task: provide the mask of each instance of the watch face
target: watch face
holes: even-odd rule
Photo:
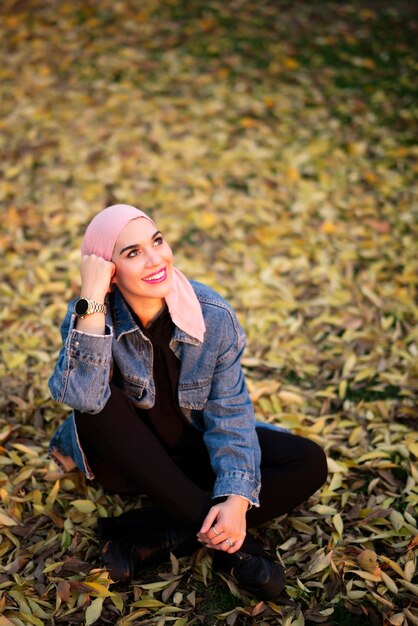
[[[79,316],[85,315],[88,309],[88,302],[85,298],[81,298],[76,302],[75,307],[75,313]]]

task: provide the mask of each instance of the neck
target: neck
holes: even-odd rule
[[[153,321],[165,310],[166,304],[164,299],[158,300],[152,299],[148,299],[139,303],[134,301],[132,303],[129,299],[125,298],[132,309],[138,317],[145,328],[152,324]]]

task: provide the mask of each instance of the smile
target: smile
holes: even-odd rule
[[[148,276],[143,278],[144,281],[151,284],[163,282],[167,277],[167,269],[166,267],[161,270]]]

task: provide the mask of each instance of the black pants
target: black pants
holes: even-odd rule
[[[123,392],[112,384],[111,397],[103,410],[97,414],[75,413],[78,435],[90,466],[100,484],[108,491],[124,494],[145,493],[160,507],[176,526],[181,525],[198,530],[213,503],[210,494],[215,478],[201,433],[190,427],[181,454],[177,450],[174,455],[164,447]],[[270,429],[258,428],[257,432],[261,450],[261,478],[260,507],[252,507],[247,514],[247,523],[249,527],[258,525],[290,511],[309,497],[324,483],[327,473],[326,459],[323,450],[312,441],[295,435]]]

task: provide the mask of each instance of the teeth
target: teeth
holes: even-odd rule
[[[155,274],[150,277],[144,278],[145,281],[149,281],[158,280],[164,276],[165,270],[161,270],[161,271],[156,274]]]

